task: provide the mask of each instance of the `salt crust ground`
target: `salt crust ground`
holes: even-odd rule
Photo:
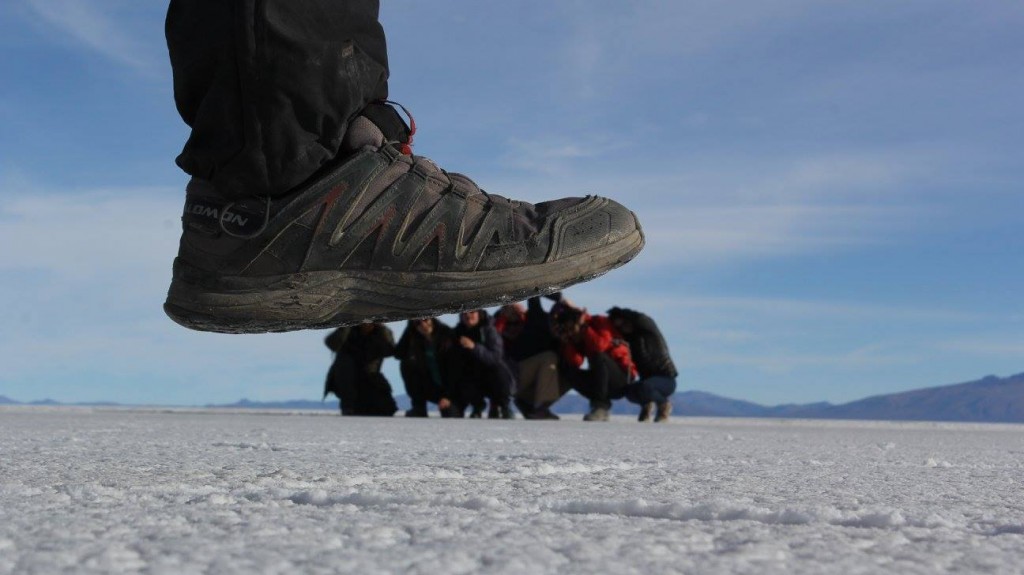
[[[0,572],[295,573],[345,572],[468,573],[1022,573],[1024,564],[1024,426],[680,419],[669,425],[642,425],[623,419],[609,423],[355,419],[315,414],[19,407],[0,409]]]

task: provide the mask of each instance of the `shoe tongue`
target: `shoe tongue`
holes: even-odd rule
[[[411,130],[396,109],[384,102],[375,101],[365,106],[358,116],[349,125],[342,143],[343,151],[352,152],[366,146],[378,148],[390,142],[408,143],[410,139]]]
[[[350,152],[358,150],[366,146],[370,146],[376,148],[383,146],[386,140],[382,131],[370,120],[364,116],[359,116],[349,124],[342,143],[342,149]]]

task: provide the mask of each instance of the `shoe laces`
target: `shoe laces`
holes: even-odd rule
[[[412,157],[413,138],[417,130],[414,118],[409,110],[403,104],[390,100],[384,100],[383,103],[395,106],[402,110],[409,120],[409,133],[404,141],[393,142],[399,147],[399,151],[404,155]]]
[[[427,163],[435,170],[444,176],[450,188],[455,186],[457,181],[462,181],[481,193],[489,202],[496,198],[506,199],[500,196],[496,196],[485,191],[470,178],[463,174],[447,171],[428,158],[415,155],[412,150],[414,136],[417,130],[414,117],[406,107],[398,102],[390,100],[383,100],[383,103],[394,106],[402,111],[409,121],[409,131],[404,141],[390,141],[385,143],[394,144],[403,155],[410,157],[414,164]]]

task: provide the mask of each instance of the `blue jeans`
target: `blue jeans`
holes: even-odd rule
[[[675,392],[677,384],[675,378],[666,376],[652,376],[633,384],[629,385],[626,391],[626,398],[631,402],[643,405],[650,402],[654,402],[659,404],[668,401],[672,394]]]

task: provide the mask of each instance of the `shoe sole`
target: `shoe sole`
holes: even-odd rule
[[[310,272],[264,277],[216,276],[177,260],[164,311],[176,323],[193,330],[223,333],[260,333],[333,328],[372,322],[391,322],[494,306],[560,291],[570,286],[593,279],[630,261],[641,251],[645,243],[643,232],[637,223],[637,229],[630,235],[611,244],[554,262],[503,270],[468,272],[400,272],[357,270]]]

